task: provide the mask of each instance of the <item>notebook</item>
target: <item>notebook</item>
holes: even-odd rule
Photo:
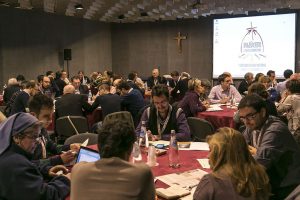
[[[95,150],[81,146],[79,151],[78,154],[76,161],[76,163],[84,161],[88,162],[92,162],[96,161],[100,159],[100,157],[99,153]]]

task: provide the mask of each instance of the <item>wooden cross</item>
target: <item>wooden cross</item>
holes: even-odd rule
[[[178,36],[173,39],[176,40],[177,40],[178,52],[181,53],[182,53],[182,40],[184,40],[188,38],[186,36],[182,36],[180,32],[178,32],[177,35]]]

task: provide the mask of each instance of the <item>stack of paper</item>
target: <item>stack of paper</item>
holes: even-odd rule
[[[156,189],[156,193],[157,195],[162,197],[166,199],[179,199],[177,198],[185,196],[191,193],[189,190],[182,188],[176,185],[173,185],[168,188],[164,189],[165,188],[160,188]]]
[[[170,174],[157,177],[157,179],[158,179],[168,185],[173,185],[175,184],[183,188],[192,188],[198,185],[199,182],[204,175],[208,173],[200,169],[195,169],[197,170],[192,170],[184,172],[179,174],[175,173]]]
[[[210,105],[210,107],[205,111],[210,111],[208,112],[213,111],[219,111],[223,110],[220,106],[216,104],[214,104]]]

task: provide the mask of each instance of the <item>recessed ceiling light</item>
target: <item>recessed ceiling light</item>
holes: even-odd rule
[[[77,4],[73,7],[77,10],[82,10],[83,8],[82,4]]]

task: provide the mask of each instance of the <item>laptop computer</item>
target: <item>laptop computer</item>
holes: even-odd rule
[[[84,161],[88,162],[92,162],[96,161],[100,159],[100,157],[99,153],[95,150],[85,147],[81,146],[77,156],[76,163]]]

